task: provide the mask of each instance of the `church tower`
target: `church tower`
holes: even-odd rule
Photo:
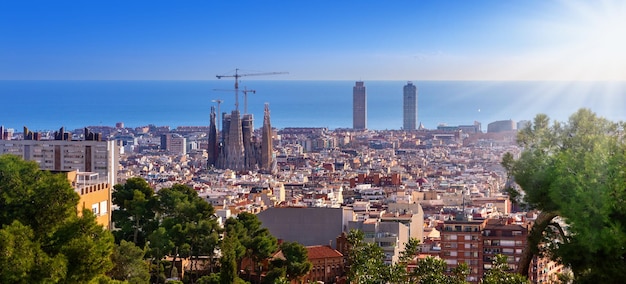
[[[261,147],[261,170],[268,173],[276,173],[276,165],[274,157],[273,145],[272,134],[272,129],[270,121],[270,117],[269,104],[265,103],[264,118],[263,123]]]
[[[218,142],[216,122],[216,118],[215,107],[212,106],[211,109],[210,120],[210,124],[208,136],[208,147],[207,151],[208,155],[208,159],[207,164],[208,168],[215,167],[217,163],[218,155]]]

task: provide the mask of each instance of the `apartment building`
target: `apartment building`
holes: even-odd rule
[[[87,209],[91,210],[96,215],[96,222],[107,229],[112,228],[111,223],[111,199],[112,187],[104,178],[100,178],[98,173],[92,172],[81,172],[74,170],[70,171],[61,171],[56,173],[65,175],[77,194],[80,196],[79,202],[77,206],[77,211],[79,215],[82,215],[83,211]]]
[[[348,231],[353,230],[358,230],[364,233],[364,237],[363,241],[367,243],[374,243],[383,249],[385,256],[384,262],[387,264],[395,263],[399,260],[400,252],[404,251],[405,247],[409,240],[409,227],[403,223],[391,221],[382,221],[378,219],[370,219],[363,221],[350,221],[348,227]],[[338,247],[344,245],[338,243]]]
[[[492,263],[496,255],[501,254],[507,256],[507,261],[511,270],[517,270],[517,264],[521,257],[527,238],[529,232],[528,228],[519,224],[514,224],[511,219],[501,218],[503,219],[489,219],[485,221],[485,225],[482,232],[483,246],[483,271],[485,272],[491,269]]]
[[[11,154],[19,156],[25,160],[37,162],[42,170],[59,171],[66,171],[93,172],[98,173],[100,177],[105,178],[108,184],[113,185],[117,183],[117,172],[119,165],[119,148],[114,141],[65,140],[0,140],[0,154]]]
[[[470,283],[478,283],[483,274],[483,265],[482,229],[485,224],[485,220],[474,220],[466,217],[453,220],[444,221],[443,227],[440,233],[441,237],[441,258],[447,263],[449,268],[453,268],[457,266],[461,263],[466,263],[470,268],[470,273],[467,279]]]

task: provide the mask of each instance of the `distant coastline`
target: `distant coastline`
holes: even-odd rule
[[[233,81],[225,80],[153,80],[8,80],[0,81],[0,92],[4,108],[0,115],[0,125],[20,131],[23,125],[38,131],[55,130],[62,126],[72,130],[86,126],[114,126],[116,122],[123,122],[128,128],[149,125],[177,127],[208,125],[210,106],[216,106],[211,100],[219,98],[225,101],[220,106],[220,112],[230,112],[234,107],[234,93],[213,91],[215,89],[233,89]],[[611,120],[626,120],[626,82],[521,81],[426,81],[412,80],[418,86],[418,120],[429,129],[434,129],[440,124],[455,125],[467,125],[479,120],[485,129],[488,123],[498,120],[512,119],[517,121],[532,118],[539,113],[545,113],[555,119],[564,120],[577,109],[585,107]],[[250,94],[248,98],[248,108],[255,118],[255,128],[261,127],[263,106],[264,102],[269,102],[273,126],[277,128],[292,127],[307,127],[350,128],[352,124],[352,87],[355,81],[337,80],[326,81],[284,80],[242,80],[239,86],[257,90],[257,94]],[[368,128],[376,130],[400,129],[402,122],[402,87],[407,81],[364,81],[367,90],[368,118]],[[240,105],[244,101],[240,94]]]

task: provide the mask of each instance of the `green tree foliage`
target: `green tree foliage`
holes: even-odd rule
[[[174,257],[174,262],[178,256],[192,259],[192,265],[193,267],[200,255],[213,255],[219,240],[219,229],[212,205],[199,197],[196,191],[189,187],[184,185],[175,185],[170,188],[161,189],[158,193],[159,204],[158,208],[161,227],[165,229],[168,237],[173,245],[173,250],[168,252]],[[170,271],[174,268],[171,266]]]
[[[503,163],[516,183],[521,187],[521,192],[511,187],[512,196],[523,197],[520,201],[526,203],[530,208],[542,210],[530,235],[525,257],[520,262],[520,273],[526,274],[531,258],[539,253],[540,242],[547,236],[553,239],[547,242],[550,254],[571,268],[577,283],[599,282],[610,283],[615,279],[626,279],[625,261],[626,253],[626,205],[623,201],[626,196],[626,148],[623,142],[623,125],[599,117],[589,110],[582,109],[572,115],[566,123],[555,122],[551,125],[549,118],[544,115],[538,115],[531,126],[524,129],[518,134],[518,143],[525,149],[516,161],[511,155],[504,156]],[[565,232],[553,219],[560,215],[569,226]]]
[[[392,278],[392,282],[397,283],[404,283],[405,281],[409,283],[413,283],[417,280],[415,269],[411,270],[408,266],[414,259],[420,251],[420,241],[415,238],[410,238],[408,242],[405,245],[405,250],[400,253],[399,261],[394,270],[391,274]]]
[[[19,157],[8,155],[1,155],[0,161],[0,223],[0,283],[87,283],[101,277],[112,266],[110,256],[113,250],[113,236],[95,221],[95,216],[89,211],[83,211],[82,217],[77,215],[77,207],[79,198],[64,175],[39,170],[35,163],[22,161]]]
[[[363,232],[356,230],[351,230],[348,234],[347,238],[348,242],[351,247],[348,258],[348,269],[347,274],[348,280],[352,283],[361,283],[370,284],[385,283],[389,276],[389,270],[385,265],[384,261],[385,257],[383,250],[375,244],[371,243],[367,243],[363,241],[364,237]]]
[[[105,275],[102,275],[98,277],[90,282],[88,283],[93,284],[129,284],[129,282],[125,281],[112,279],[109,277]]]
[[[465,279],[469,273],[469,268],[466,263],[461,263],[453,269],[452,273],[448,274],[445,273],[447,265],[442,259],[429,256],[418,261],[416,268],[412,274],[412,277],[418,281],[410,283],[431,284],[463,284],[467,283]]]
[[[430,257],[417,261],[415,269],[408,269],[408,264],[413,261],[420,248],[419,240],[415,239],[411,239],[405,245],[405,250],[400,253],[400,257],[398,263],[394,264],[384,264],[385,256],[382,249],[373,243],[368,243],[364,242],[364,236],[362,232],[357,230],[351,230],[347,237],[350,248],[348,259],[348,267],[347,276],[350,283],[378,283],[411,284],[415,283],[426,284],[467,284],[465,279],[469,274],[469,268],[466,263],[461,263],[449,273],[446,273],[447,265],[442,259],[438,258]]]
[[[70,283],[86,283],[100,275],[104,275],[109,270],[113,267],[111,257],[114,246],[114,240],[112,234],[100,225],[96,223],[96,217],[91,211],[85,210],[81,217],[74,217],[69,220],[53,234],[51,252],[63,254],[67,259],[67,270],[66,281]]]
[[[220,282],[220,273],[215,273],[210,275],[201,277],[194,283],[199,284],[219,284],[223,282]],[[233,283],[233,281],[229,282],[227,283]]]
[[[225,234],[221,247],[221,251],[222,255],[220,259],[220,264],[219,283],[223,284],[232,283],[237,276],[237,265],[235,249],[235,239],[227,234]]]
[[[113,211],[113,220],[119,229],[116,233],[116,241],[127,240],[140,247],[147,245],[147,254],[152,260],[154,276],[152,276],[155,280],[161,278],[162,266],[170,262],[160,261],[166,256],[172,256],[172,264],[180,258],[190,259],[192,264],[192,271],[190,277],[195,278],[198,270],[197,264],[200,256],[213,256],[215,251],[219,244],[219,235],[220,231],[213,207],[199,196],[196,191],[187,186],[178,184],[159,190],[156,194],[146,181],[140,178],[130,178],[125,184],[116,186],[116,190],[113,196],[113,203],[119,206],[119,210]],[[168,265],[165,275],[171,275],[174,271],[174,265]]]
[[[53,282],[57,282],[65,276],[67,266],[65,257],[59,254],[56,259],[51,259],[41,248],[40,243],[35,240],[33,232],[28,226],[22,225],[19,221],[15,220],[11,225],[5,226],[0,231],[0,283],[34,283],[46,281]]]
[[[150,278],[149,267],[147,263],[144,259],[145,251],[138,247],[131,242],[129,242],[122,240],[120,244],[115,246],[115,250],[111,257],[114,267],[106,274],[116,280],[126,280],[130,283],[135,284],[148,283]]]
[[[19,157],[12,155],[0,155],[0,209],[0,225],[8,225],[16,220],[32,229],[35,238],[41,239],[61,225],[66,219],[76,215],[76,208],[79,198],[64,175],[54,174],[47,171],[41,171],[36,163],[24,161]]]
[[[225,223],[225,230],[228,235],[238,240],[232,244],[238,261],[239,269],[251,271],[257,267],[254,263],[252,267],[241,268],[241,262],[244,257],[248,257],[256,263],[269,257],[278,250],[278,243],[275,237],[272,236],[266,228],[261,228],[261,224],[256,215],[249,213],[242,212],[235,218],[229,218]]]
[[[112,203],[118,206],[118,209],[112,212],[112,221],[117,229],[114,233],[116,242],[119,243],[123,240],[131,241],[136,245],[140,247],[144,246],[148,236],[156,227],[155,215],[157,204],[157,200],[154,191],[144,179],[138,177],[134,177],[127,180],[125,184],[119,184],[114,186],[114,190],[112,194]]]
[[[291,281],[295,280],[298,281],[304,276],[308,274],[312,267],[312,263],[308,259],[308,253],[306,248],[302,245],[298,243],[294,242],[285,242],[281,244],[280,248],[285,259],[278,259],[272,262],[272,266],[273,265],[280,268],[284,268],[285,277]]]
[[[507,260],[507,256],[499,254],[495,258],[492,264],[492,268],[486,272],[482,284],[529,284],[532,283],[519,273],[513,273],[508,265]]]

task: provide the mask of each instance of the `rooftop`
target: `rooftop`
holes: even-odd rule
[[[306,247],[308,254],[308,258],[311,259],[329,258],[336,257],[343,257],[343,254],[336,250],[328,246],[308,246]]]

